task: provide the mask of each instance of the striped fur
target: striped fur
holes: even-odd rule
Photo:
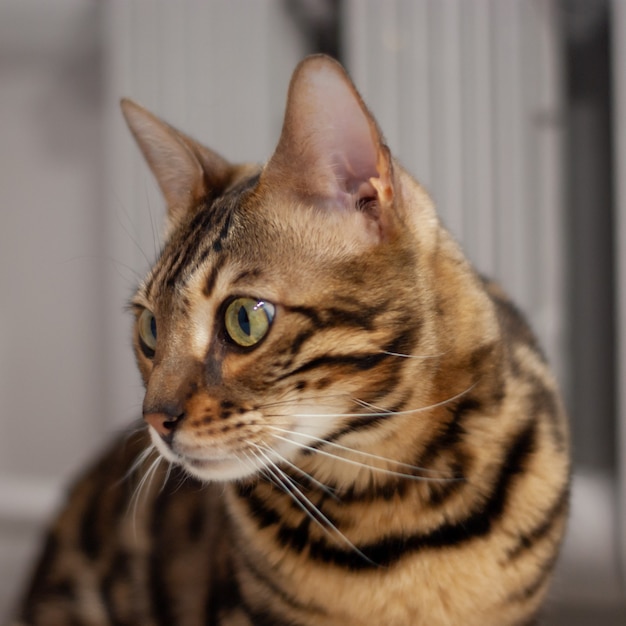
[[[340,66],[325,57],[310,57],[298,67],[291,84],[284,128],[275,154],[264,168],[233,166],[132,103],[123,104],[128,122],[161,186],[168,205],[169,235],[160,257],[132,300],[139,328],[144,310],[154,313],[158,340],[153,350],[135,333],[137,361],[147,387],[143,413],[150,426],[120,440],[76,485],[52,529],[20,613],[20,624],[249,625],[262,626],[417,625],[513,626],[534,623],[549,584],[567,517],[569,464],[567,425],[556,386],[544,357],[522,317],[498,287],[477,274],[440,223],[425,191],[390,157],[376,125]],[[252,349],[235,346],[223,324],[229,302],[243,296],[273,303],[276,312],[267,335]]]

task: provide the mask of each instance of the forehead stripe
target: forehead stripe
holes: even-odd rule
[[[233,215],[243,196],[257,183],[259,176],[255,175],[243,181],[199,210],[186,227],[182,237],[182,241],[178,239],[166,245],[162,255],[157,273],[152,279],[150,287],[154,284],[164,284],[169,288],[173,288],[177,284],[182,283],[199,268],[212,251],[221,252],[224,240],[228,237]]]
[[[167,286],[171,288],[180,280],[181,276],[184,271],[198,255],[199,249],[206,239],[208,235],[216,229],[220,224],[220,219],[223,220],[228,216],[220,213],[219,208],[214,205],[209,208],[201,210],[193,219],[190,225],[190,231],[183,241],[176,244],[176,249],[182,251],[176,255],[172,255],[172,259],[165,273],[164,279]]]
[[[224,264],[225,260],[225,256],[221,254],[216,260],[212,268],[208,278],[203,289],[203,295],[207,298],[211,296],[216,283],[218,275]]]

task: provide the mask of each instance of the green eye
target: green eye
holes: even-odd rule
[[[226,308],[224,320],[226,331],[231,339],[240,346],[245,347],[254,346],[262,340],[268,332],[275,315],[275,308],[271,303],[245,297],[234,299]]]
[[[157,340],[157,330],[156,319],[153,313],[147,309],[144,309],[140,315],[138,322],[138,330],[142,349],[148,358],[152,357],[156,348]]]

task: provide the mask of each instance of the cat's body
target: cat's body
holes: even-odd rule
[[[126,117],[164,192],[169,207],[170,237],[161,256],[133,301],[137,322],[135,346],[147,389],[143,408],[154,445],[165,458],[208,484],[202,484],[147,458],[125,479],[150,437],[141,431],[119,443],[75,488],[54,529],[20,617],[25,624],[106,624],[354,626],[508,626],[532,623],[547,589],[565,525],[569,471],[567,426],[553,379],[527,325],[497,287],[479,277],[440,224],[429,197],[389,155],[376,126],[340,67],[322,56],[301,63],[292,80],[283,132],[276,153],[262,171],[232,166],[131,103],[124,104]]]

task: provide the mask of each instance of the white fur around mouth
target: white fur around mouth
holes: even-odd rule
[[[152,438],[158,451],[167,461],[183,467],[190,474],[201,481],[210,482],[216,481],[220,482],[236,480],[248,477],[258,472],[260,468],[259,464],[251,459],[243,458],[235,454],[225,454],[222,450],[213,455],[208,451],[201,456],[188,454],[179,450],[174,450],[162,441],[158,435]]]
[[[179,457],[178,463],[182,465],[191,475],[203,481],[230,481],[245,478],[254,474],[259,470],[252,463],[248,463],[235,456],[228,457],[219,457],[199,459],[193,458]]]

